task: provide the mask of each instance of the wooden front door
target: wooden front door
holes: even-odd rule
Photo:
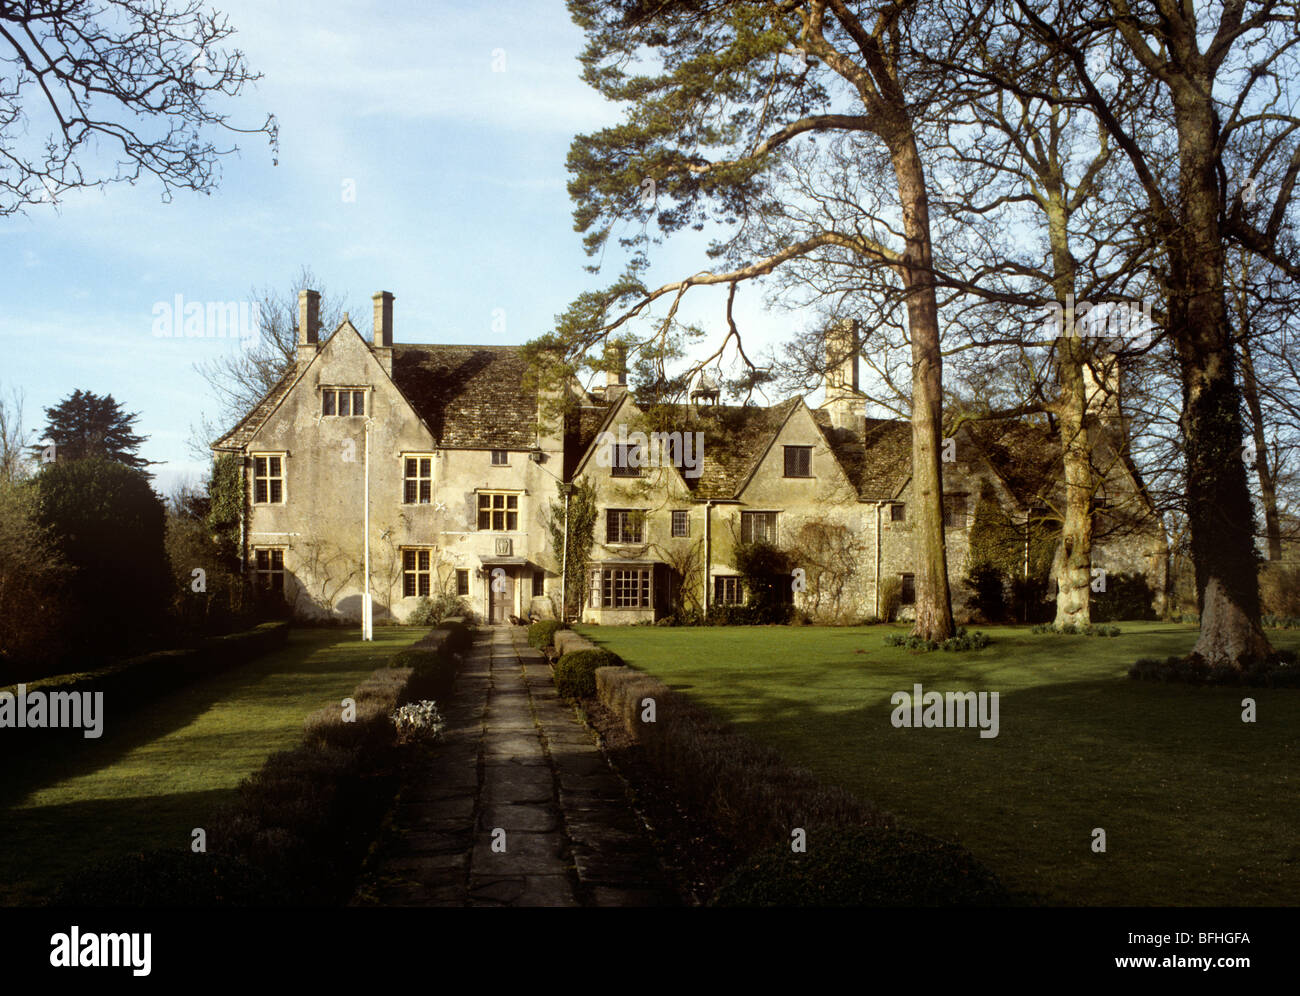
[[[509,568],[490,569],[488,578],[490,612],[489,619],[492,624],[503,624],[508,622],[508,617],[512,614],[515,601],[515,580]],[[495,570],[501,570],[501,574],[495,574]]]

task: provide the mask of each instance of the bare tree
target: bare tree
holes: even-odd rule
[[[237,146],[218,147],[212,132],[267,134],[274,154],[278,148],[277,125],[272,114],[257,128],[238,128],[218,106],[261,76],[248,70],[242,51],[222,47],[234,32],[224,14],[206,9],[196,0],[103,0],[99,4],[79,0],[36,0],[0,3],[0,50],[10,69],[0,72],[0,215],[9,215],[33,205],[54,203],[67,190],[136,181],[149,174],[161,182],[165,201],[177,188],[209,193],[218,182],[220,158],[237,151]]]
[[[294,365],[297,345],[298,291],[305,289],[321,291],[320,316],[321,329],[328,335],[336,329],[345,317],[344,301],[328,294],[320,285],[312,270],[304,264],[287,294],[268,287],[250,292],[257,305],[258,328],[250,346],[197,363],[195,368],[213,390],[220,407],[218,418],[228,428],[248,414]],[[204,449],[214,436],[212,422],[205,422],[199,431]]]
[[[30,450],[32,433],[24,427],[24,412],[25,394],[20,388],[12,387],[8,397],[0,396],[0,481],[11,483],[27,476],[30,466]]]

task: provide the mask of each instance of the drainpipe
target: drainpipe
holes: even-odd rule
[[[707,500],[705,507],[705,559],[703,585],[704,589],[704,613],[707,618],[710,607],[711,573],[711,510],[714,504],[713,500]]]
[[[562,561],[562,584],[561,621],[568,623],[567,608],[567,557],[569,533],[569,508],[572,485],[567,483],[564,487],[565,506],[564,515],[564,537]]]
[[[875,506],[875,542],[874,585],[874,615],[876,619],[880,620],[880,591],[881,569],[881,555],[882,545],[881,538],[882,518],[881,514],[882,508],[882,503],[878,501]]]

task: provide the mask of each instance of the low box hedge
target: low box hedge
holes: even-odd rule
[[[251,630],[204,639],[198,647],[155,651],[91,671],[62,674],[25,683],[27,693],[102,693],[106,701],[105,709],[113,721],[119,720],[143,704],[205,676],[215,674],[284,645],[290,633],[290,622],[280,620],[261,624]],[[35,744],[48,745],[54,740],[65,741],[82,739],[82,730],[46,730],[42,737],[3,737],[6,753],[12,754]],[[1,689],[17,696],[17,685]],[[105,731],[111,728],[106,720]]]
[[[744,860],[718,890],[709,905],[749,907],[896,907],[989,906],[1009,904],[1010,898],[995,876],[960,845],[942,841],[918,832],[895,827],[845,828],[827,829],[805,840],[806,852],[795,853],[789,843],[770,847]]]
[[[572,698],[588,698],[596,695],[596,683],[595,674],[597,669],[623,666],[623,660],[608,650],[594,648],[566,653],[554,664],[554,679],[556,687],[560,694]]]
[[[556,632],[567,627],[559,620],[541,620],[530,625],[528,632],[528,645],[535,649],[546,649],[552,646]]]

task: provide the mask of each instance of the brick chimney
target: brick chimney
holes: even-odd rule
[[[302,289],[298,294],[297,353],[299,360],[309,360],[316,355],[319,345],[319,316],[320,294],[315,290]]]
[[[381,291],[372,295],[373,307],[373,327],[372,352],[388,374],[392,375],[392,356],[394,317],[393,310],[394,296],[391,292]]]

